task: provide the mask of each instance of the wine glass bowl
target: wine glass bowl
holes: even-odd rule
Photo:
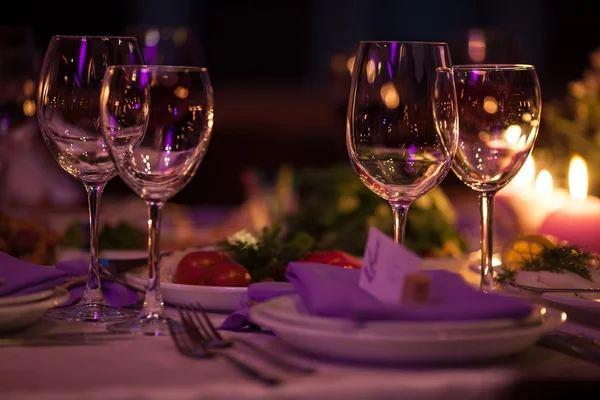
[[[457,121],[456,96],[449,52],[446,43],[408,42],[361,42],[355,59],[347,120],[346,142],[351,164],[364,184],[375,193],[390,203],[394,211],[396,224],[395,237],[398,242],[403,242],[404,218],[410,204],[439,185],[449,171],[457,147]]]
[[[109,149],[120,176],[130,189],[145,201],[148,208],[149,278],[144,306],[138,318],[111,326],[111,331],[123,331],[151,335],[169,335],[168,322],[170,318],[163,313],[163,303],[160,291],[159,239],[162,210],[164,203],[185,187],[193,177],[207,150],[211,135],[214,115],[212,88],[207,70],[201,67],[155,66],[112,66],[107,70],[100,99],[101,107],[101,123]]]
[[[51,310],[46,316],[58,319],[85,321],[107,321],[131,317],[129,312],[105,304],[100,281],[98,257],[98,206],[105,184],[118,173],[110,155],[100,125],[100,90],[106,68],[112,64],[144,63],[136,38],[93,36],[53,36],[47,49],[41,69],[37,95],[38,122],[48,148],[61,167],[85,186],[88,196],[90,220],[90,266],[85,292],[80,302],[76,305]]]
[[[51,152],[63,169],[82,182],[106,182],[117,175],[115,166],[111,159],[99,126],[99,106],[100,86],[108,63],[141,62],[141,54],[136,40],[132,38],[88,37],[70,37],[56,36],[52,41],[47,51],[41,74],[43,78],[40,83],[39,122],[47,145]]]
[[[493,241],[493,217],[494,195],[515,177],[524,164],[532,150],[539,130],[542,102],[539,83],[535,69],[532,65],[518,64],[470,64],[453,66],[454,72],[460,123],[458,147],[452,168],[460,180],[479,194],[482,220],[482,267],[481,288],[494,289],[492,263]]]
[[[525,65],[509,66],[496,65],[490,66],[460,65],[454,67],[460,117],[460,129],[459,144],[453,168],[459,178],[475,191],[497,191],[510,182],[524,164],[533,147],[539,127],[541,107],[541,98],[536,76],[533,67]]]

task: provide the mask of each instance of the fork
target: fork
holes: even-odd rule
[[[201,304],[197,303],[191,308],[186,308],[197,330],[203,332],[206,346],[210,349],[221,349],[233,347],[235,343],[241,344],[253,351],[267,361],[276,366],[287,370],[291,372],[302,374],[311,374],[316,371],[312,368],[295,364],[268,351],[252,342],[242,338],[225,339],[218,331],[208,316],[206,311]]]
[[[510,285],[516,288],[529,291],[541,293],[600,293],[600,288],[545,288],[532,286],[522,285],[514,282],[510,282]]]
[[[168,327],[176,347],[180,353],[186,356],[197,359],[212,359],[217,356],[221,356],[228,361],[246,375],[251,378],[269,386],[276,386],[282,383],[281,379],[276,377],[270,376],[263,373],[254,367],[242,361],[236,357],[228,353],[222,352],[216,353],[210,350],[206,344],[206,340],[201,331],[199,331],[189,317],[189,313],[181,308],[178,310],[182,321],[183,330],[179,329],[175,322],[170,320],[168,322]]]

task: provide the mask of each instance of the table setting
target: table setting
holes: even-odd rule
[[[135,37],[52,36],[40,72],[37,119],[46,145],[60,167],[86,188],[89,220],[58,218],[62,233],[0,213],[0,395],[7,399],[198,399],[399,398],[509,399],[534,388],[534,383],[562,381],[580,386],[600,382],[600,258],[588,241],[570,240],[541,231],[521,233],[501,242],[494,235],[494,198],[526,168],[540,125],[542,98],[535,66],[522,64],[452,64],[448,45],[443,42],[360,41],[353,65],[345,136],[349,164],[324,170],[308,169],[296,174],[289,166],[282,167],[274,185],[267,185],[251,170],[242,178],[249,200],[238,209],[195,214],[169,203],[194,177],[209,149],[216,111],[210,73],[206,67],[147,65]],[[439,185],[452,172],[478,199],[479,247],[471,250],[457,225],[456,209]],[[108,207],[100,207],[104,186],[118,175],[135,196],[135,201],[113,199]]]

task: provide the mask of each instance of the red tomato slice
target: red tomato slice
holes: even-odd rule
[[[176,283],[194,285],[206,285],[208,281],[212,279],[212,275],[214,266],[220,263],[232,262],[226,254],[216,251],[196,251],[187,254],[182,258],[177,267],[172,280]]]
[[[330,265],[339,266],[352,269],[357,268],[361,268],[362,264],[357,258],[345,252],[338,250],[331,250],[327,251],[315,251],[310,253],[307,258],[302,261],[326,264]]]
[[[237,287],[247,287],[251,281],[251,277],[246,268],[242,265],[231,262],[223,262],[213,265],[212,267],[210,279],[207,283],[207,285],[212,286]]]

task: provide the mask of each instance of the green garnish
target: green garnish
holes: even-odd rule
[[[544,247],[542,251],[536,256],[530,259],[524,261],[521,267],[522,271],[544,271],[558,273],[562,273],[571,272],[587,280],[591,280],[591,276],[590,267],[598,262],[599,258],[591,253],[583,250],[576,246],[569,244],[561,244],[561,245],[550,247]]]
[[[146,246],[147,240],[147,236],[146,231],[124,221],[114,225],[105,225],[99,233],[99,248],[102,250],[121,250],[142,249]],[[74,223],[69,226],[62,239],[61,244],[63,247],[84,249],[89,246],[89,228],[87,224]]]
[[[229,253],[234,260],[245,267],[249,272],[253,282],[258,282],[268,280],[279,281],[285,281],[285,268],[289,262],[300,260],[315,248],[315,239],[310,235],[304,232],[297,232],[287,239],[284,235],[280,225],[276,224],[270,228],[264,228],[261,235],[257,237],[249,233],[238,234],[227,240],[218,244]]]
[[[523,271],[541,272],[542,271],[556,273],[565,273],[569,272],[579,276],[589,281],[592,280],[591,273],[591,269],[597,267],[600,262],[600,257],[571,244],[558,244],[560,245],[549,247],[544,247],[540,253],[529,259],[524,260],[519,269]],[[495,279],[497,283],[502,284],[516,280],[517,270],[509,270],[504,268],[497,275]]]

